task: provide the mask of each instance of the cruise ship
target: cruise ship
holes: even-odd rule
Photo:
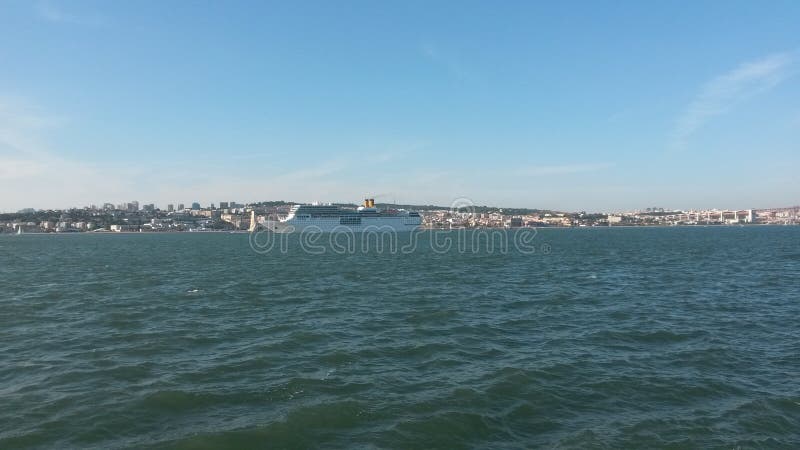
[[[360,232],[373,230],[380,232],[389,230],[400,231],[410,231],[420,226],[421,222],[421,217],[419,213],[402,209],[377,209],[373,198],[364,199],[363,205],[354,210],[328,204],[298,204],[291,207],[287,216],[278,220],[268,220],[263,222],[262,226],[270,231],[283,233],[309,231],[322,232]]]

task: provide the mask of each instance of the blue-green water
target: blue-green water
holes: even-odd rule
[[[308,255],[290,238],[285,250],[262,254],[252,251],[246,234],[177,234],[0,236],[0,448],[104,448],[137,447],[204,448],[520,448],[524,447],[611,448],[800,448],[800,228],[796,227],[539,230],[535,252],[432,251],[427,233],[414,253],[356,252]]]

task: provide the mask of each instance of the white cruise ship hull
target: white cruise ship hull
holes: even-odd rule
[[[394,217],[376,217],[362,218],[359,224],[342,224],[339,217],[323,218],[295,218],[284,221],[277,221],[269,220],[262,223],[260,228],[279,233],[308,232],[391,232],[412,231],[420,226],[421,222],[419,217],[398,216]]]

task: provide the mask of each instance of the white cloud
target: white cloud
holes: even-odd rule
[[[581,173],[594,172],[609,169],[615,165],[612,163],[593,163],[589,164],[580,164],[558,165],[536,166],[517,169],[517,174],[523,176],[535,176],[558,175],[565,175]]]
[[[769,90],[776,86],[790,75],[789,68],[794,61],[794,55],[790,53],[781,53],[768,56],[759,60],[742,64],[731,71],[715,78],[708,82],[697,96],[688,106],[678,119],[673,134],[673,144],[679,148],[685,146],[688,139],[714,117],[725,113],[737,104],[751,97]]]

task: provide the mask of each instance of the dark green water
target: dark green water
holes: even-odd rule
[[[113,448],[136,447],[199,448],[563,448],[800,448],[800,227],[539,230],[536,253],[433,251],[425,234],[412,254],[380,252],[308,255],[292,237],[285,252],[255,253],[244,234],[191,234],[0,236],[0,448]]]

